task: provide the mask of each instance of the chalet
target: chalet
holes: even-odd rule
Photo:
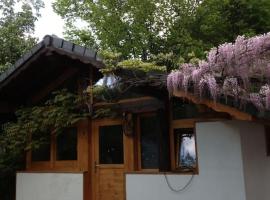
[[[17,172],[16,181],[16,200],[158,200],[170,199],[175,200],[193,200],[197,199],[206,200],[268,200],[270,195],[270,130],[266,125],[270,122],[237,108],[208,99],[201,99],[187,91],[175,90],[170,99],[166,87],[157,88],[151,85],[141,87],[137,85],[129,96],[111,102],[95,101],[91,102],[93,109],[116,107],[121,114],[116,117],[88,118],[80,121],[71,127],[65,129],[65,133],[56,136],[52,134],[49,144],[35,151],[28,151],[26,155],[26,165],[25,170]],[[42,41],[20,59],[6,72],[0,75],[0,123],[14,118],[14,111],[21,106],[29,106],[36,105],[43,101],[54,91],[65,88],[72,92],[80,92],[88,86],[96,84],[102,77],[100,70],[105,66],[95,51],[52,36],[45,36]]]

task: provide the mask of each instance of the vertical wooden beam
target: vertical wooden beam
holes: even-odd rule
[[[56,136],[53,132],[51,135],[51,144],[50,159],[50,168],[53,169],[54,169],[55,165],[56,157]]]
[[[132,136],[128,136],[124,135],[124,155],[125,171],[133,171],[134,169],[134,137]]]
[[[31,166],[31,150],[28,150],[26,153],[26,170],[30,170]]]
[[[78,167],[80,171],[88,171],[88,121],[87,119],[80,122],[79,121],[78,128],[78,144],[77,142],[78,148]]]
[[[89,183],[90,179],[89,172],[84,172],[83,177],[83,200],[88,200],[92,199],[90,197],[91,192],[90,194],[89,188],[90,182]]]

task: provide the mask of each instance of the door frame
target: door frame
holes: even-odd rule
[[[95,160],[100,157],[99,156],[99,144],[95,144],[96,141],[98,141],[99,131],[99,127],[109,125],[107,126],[114,125],[123,125],[124,121],[120,118],[115,119],[105,118],[106,119],[102,119],[92,120],[91,139],[91,147],[89,148],[90,152],[90,170],[91,194],[92,200],[98,200],[97,198],[97,194],[99,190],[98,187],[97,172],[98,168],[97,169],[96,164],[99,165],[99,161]],[[129,172],[134,170],[134,137],[132,136],[126,136],[123,132],[123,150],[124,160],[123,164],[106,164],[106,166],[100,166],[98,167],[104,168],[110,168],[114,169],[119,168],[123,168],[124,173]],[[124,190],[123,189],[124,193],[123,195],[125,199],[125,181],[123,182]]]

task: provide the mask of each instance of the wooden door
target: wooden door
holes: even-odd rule
[[[92,130],[93,136],[93,152],[92,167],[93,187],[92,191],[94,200],[124,200],[124,172],[128,170],[128,166],[132,165],[132,159],[127,159],[127,154],[129,151],[130,145],[133,146],[130,142],[130,138],[124,136],[122,126],[122,120],[102,120],[98,121],[93,121],[93,132]]]

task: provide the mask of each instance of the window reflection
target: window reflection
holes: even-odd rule
[[[56,160],[77,160],[77,128],[73,127],[69,128],[66,128],[61,134],[57,135],[56,142]]]
[[[159,133],[157,117],[156,115],[152,115],[150,116],[142,116],[140,119],[140,129],[141,157],[141,168],[144,169],[154,169],[158,168],[159,160],[159,152],[158,139]]]
[[[120,125],[113,125],[111,126],[101,126],[99,129],[99,152],[100,164],[123,164],[124,160],[123,159],[124,156],[123,151],[123,135],[122,126]]]
[[[197,162],[196,147],[194,134],[194,130],[191,128],[183,128],[179,129],[174,129],[177,144],[176,145],[176,151],[177,159],[176,168],[181,169],[192,169],[196,168]]]

